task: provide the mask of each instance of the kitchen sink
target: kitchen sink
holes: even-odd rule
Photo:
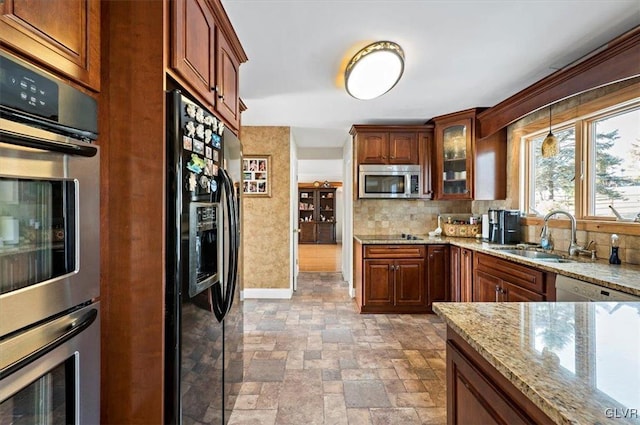
[[[561,255],[551,253],[532,250],[520,249],[506,248],[508,249],[499,249],[500,252],[502,252],[528,258],[533,260],[537,260],[549,263],[572,263],[577,261],[565,258]]]
[[[558,260],[564,258],[560,255],[537,251],[518,249],[502,249],[501,252],[512,254],[533,259]]]
[[[564,258],[538,258],[538,260],[549,263],[574,263],[578,261]]]

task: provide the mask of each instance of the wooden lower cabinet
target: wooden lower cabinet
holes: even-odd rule
[[[316,243],[316,224],[311,222],[301,222],[299,225],[300,232],[299,233],[299,243]]]
[[[474,254],[472,250],[464,248],[461,249],[460,280],[460,302],[471,302],[473,298],[473,262]]]
[[[327,223],[329,222],[319,222],[315,224],[317,229],[316,238],[316,242],[320,244],[336,244],[336,239],[335,222]]]
[[[485,360],[452,329],[447,327],[446,361],[447,365],[447,425],[488,425],[499,424],[503,425],[534,424],[552,424],[551,419],[547,416],[513,385]]]
[[[450,275],[449,246],[445,245],[427,245],[427,275],[428,297],[427,310],[432,312],[432,302],[447,301],[451,300],[450,279]]]
[[[551,301],[555,299],[554,292],[555,274],[545,272],[504,259],[481,253],[475,253],[473,263],[473,271],[472,300],[479,302],[516,302],[539,301]]]
[[[424,257],[414,259],[364,259],[364,279],[362,311],[375,312],[415,312],[426,311],[426,293],[424,271],[425,261]]]
[[[461,278],[460,274],[461,270],[461,248],[457,246],[450,246],[450,268],[451,272],[450,277],[450,287],[451,300],[455,302],[461,302]]]
[[[427,294],[425,288],[424,280],[425,268],[425,263],[424,259],[420,260],[416,259],[410,259],[406,260],[395,260],[395,277],[394,296],[396,306],[423,309],[426,303],[426,298]]]
[[[473,298],[473,252],[472,250],[455,246],[450,246],[450,275],[451,279],[450,286],[450,293],[451,301],[460,302],[470,302]]]
[[[390,245],[364,245],[354,242],[354,275],[357,305],[361,313],[420,313],[431,312],[432,301],[446,301],[450,300],[449,275],[449,247],[445,245],[412,245],[408,244]]]
[[[372,308],[379,306],[386,308],[393,305],[394,297],[394,278],[395,272],[393,269],[393,262],[389,260],[364,260],[364,280],[367,284],[363,289],[363,307]]]

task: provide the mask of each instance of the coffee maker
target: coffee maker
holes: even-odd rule
[[[520,215],[520,210],[488,209],[489,229],[489,242],[500,244],[516,244],[521,242]]]

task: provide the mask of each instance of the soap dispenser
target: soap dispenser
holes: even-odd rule
[[[609,263],[612,264],[621,264],[621,261],[619,257],[619,238],[617,234],[612,234],[611,237],[611,254],[609,259]]]

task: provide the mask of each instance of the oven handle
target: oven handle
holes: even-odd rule
[[[45,150],[87,157],[92,157],[96,155],[98,149],[94,146],[88,145],[78,145],[66,142],[49,140],[4,130],[0,130],[0,141],[20,146]]]
[[[73,338],[86,329],[95,321],[98,315],[98,309],[91,309],[78,320],[71,323],[67,328],[62,335],[57,336],[57,337],[26,356],[20,359],[0,370],[0,380],[1,380],[31,363],[60,346],[64,343]]]

